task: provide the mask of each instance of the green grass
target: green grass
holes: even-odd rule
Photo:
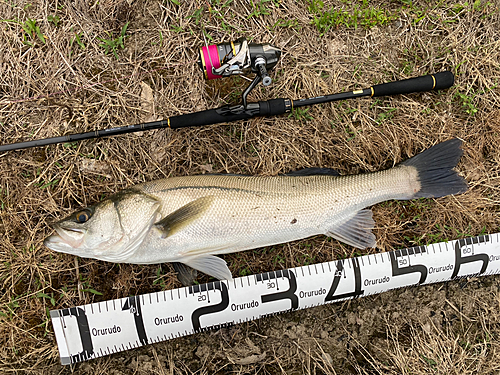
[[[217,19],[221,26],[223,30],[227,31],[229,32],[235,28],[227,22],[234,19],[234,13],[230,10],[230,6],[234,0],[211,0],[209,8],[209,11],[212,16]]]
[[[323,35],[332,29],[336,29],[341,27],[354,28],[362,27],[368,29],[373,27],[386,25],[397,18],[399,12],[393,13],[388,12],[386,9],[370,6],[368,0],[364,0],[360,3],[354,3],[353,9],[334,8],[326,9],[323,0],[311,0],[308,9],[313,18],[311,22],[316,27],[319,32]],[[349,5],[352,5],[352,2],[345,2]]]
[[[151,46],[157,45],[162,46],[163,44],[163,40],[164,40],[162,31],[160,29],[159,31],[159,41],[157,42],[151,41]]]
[[[271,28],[270,26],[270,30],[274,31],[277,28],[291,28],[299,32],[301,28],[297,19],[279,19]]]
[[[252,275],[252,274],[251,270],[247,267],[246,267],[241,270],[240,270],[239,274],[241,277],[245,276]]]
[[[256,1],[250,0],[250,5],[252,9],[251,13],[247,16],[247,20],[253,17],[258,17],[266,15],[270,15],[272,11],[272,9],[268,6],[273,4],[275,5],[279,5],[279,0],[262,0]]]
[[[11,19],[4,19],[0,20],[0,22],[4,22],[10,24],[15,24],[20,26],[23,31],[22,36],[22,43],[33,48],[37,39],[43,44],[46,44],[46,39],[37,23],[37,21],[28,17],[25,21],[21,22],[17,18]]]
[[[209,32],[215,43],[229,42],[240,36],[253,37],[256,43],[273,43],[283,48],[284,54],[272,75],[277,85],[255,93],[258,99],[312,96],[344,91],[452,68],[457,84],[450,90],[390,98],[364,98],[301,109],[288,115],[191,129],[103,139],[10,153],[0,157],[0,282],[6,291],[0,301],[4,338],[0,373],[35,372],[41,368],[52,369],[59,361],[51,326],[45,311],[180,287],[170,268],[157,265],[122,265],[80,258],[75,266],[72,258],[43,247],[42,240],[53,231],[48,224],[66,215],[78,205],[98,201],[131,185],[164,177],[200,174],[200,166],[212,164],[214,172],[274,175],[307,166],[332,167],[350,174],[400,161],[436,142],[456,136],[466,139],[463,159],[458,168],[473,188],[461,196],[379,204],[374,209],[378,249],[357,250],[330,237],[305,240],[225,256],[235,277],[373,253],[467,236],[500,231],[497,140],[500,136],[498,109],[499,57],[495,25],[500,18],[481,19],[497,9],[486,0],[448,0],[436,2],[339,0],[334,2],[253,1],[205,0],[194,5],[182,0],[163,0],[160,9],[133,5],[134,14],[122,42],[106,53],[97,37],[114,41],[127,21],[116,15],[117,3],[95,5],[83,29],[78,26],[82,16],[72,7],[41,1],[26,10],[14,0],[6,0],[1,17],[16,20],[1,23],[5,40],[0,51],[8,65],[2,82],[2,101],[64,91],[55,98],[5,106],[2,130],[3,144],[30,137],[32,130],[41,138],[78,128],[85,132],[107,124],[139,123],[143,114],[138,97],[143,79],[156,93],[162,116],[171,116],[241,102],[241,90],[248,84],[239,77],[204,82],[201,73],[192,74],[198,46],[204,45],[203,33]],[[462,284],[450,283],[446,296],[464,315],[465,328],[460,326],[461,314],[449,328],[440,321],[455,314],[447,304],[442,305],[442,286],[428,286],[387,297],[363,299],[294,313],[200,335],[175,339],[181,351],[172,350],[171,342],[154,346],[165,372],[216,372],[221,369],[278,373],[335,373],[370,373],[493,373],[498,370],[498,346],[494,296],[487,293],[494,280],[483,279],[464,292]],[[146,354],[142,365],[157,366],[151,353],[140,349],[89,362],[94,372],[107,373],[125,363],[124,372],[138,354]],[[110,177],[99,176],[80,163],[91,157],[108,165]],[[257,353],[247,340],[268,356],[256,365],[235,365],[234,361]],[[208,349],[216,344],[229,353],[213,359]],[[164,72],[156,69],[172,62],[181,64]],[[104,83],[118,76],[127,84]],[[66,90],[103,83],[93,89]],[[322,361],[323,351],[335,360]],[[356,343],[345,332],[355,332]],[[201,283],[209,279],[206,275],[199,275]],[[268,349],[275,347],[280,352],[275,355]],[[76,374],[86,368],[76,366]],[[45,42],[38,38],[37,27]]]
[[[462,110],[466,113],[471,116],[474,116],[478,111],[478,109],[475,104],[475,98],[476,94],[473,93],[468,95],[463,93],[458,92],[457,91],[453,97],[461,103]]]
[[[37,186],[41,189],[45,189],[52,186],[57,185],[59,181],[59,179],[57,179],[47,182],[41,182],[37,184],[34,185]]]
[[[401,0],[402,6],[393,10],[389,10],[383,7],[371,6],[369,0],[347,0],[341,1],[346,5],[341,8],[336,8],[330,7],[328,10],[322,0],[310,0],[308,7],[309,12],[313,18],[311,22],[322,35],[333,29],[344,28],[352,28],[356,29],[360,27],[367,29],[377,26],[385,26],[396,20],[404,13],[411,21],[412,25],[417,25],[427,17],[435,21],[438,21],[445,25],[451,23],[459,22],[460,17],[464,16],[471,12],[483,18],[490,17],[500,10],[490,1],[482,2],[478,0],[471,3],[467,2],[452,4],[447,9],[447,17],[444,17],[432,11],[442,5],[442,1],[431,7],[423,5],[417,4],[410,0]]]
[[[2,187],[0,187],[0,210],[5,210],[5,205],[6,205],[2,197],[4,196],[7,200],[8,196],[7,190]]]
[[[388,108],[383,112],[378,114],[376,121],[377,124],[379,125],[386,121],[391,120],[394,116],[394,114],[397,110],[397,108]]]
[[[41,292],[38,292],[35,297],[38,298],[42,299],[46,299],[50,302],[52,306],[54,306],[56,305],[56,301],[54,297],[53,298],[53,293],[52,293],[49,295],[45,293]]]
[[[404,239],[413,245],[428,245],[437,243],[442,242],[447,242],[453,239],[472,237],[471,228],[470,226],[464,231],[461,230],[448,225],[435,224],[435,231],[432,233],[429,232],[421,236],[404,236]],[[486,232],[485,227],[481,234],[485,234]]]
[[[19,300],[23,297],[19,296],[14,298],[11,301],[6,304],[2,306],[3,310],[0,310],[0,316],[3,317],[11,319],[15,316],[17,312],[15,311],[20,307]]]
[[[198,25],[200,22],[203,15],[204,8],[202,7],[197,9],[189,16],[186,17],[189,19],[191,18],[195,20],[195,24]],[[182,28],[181,29],[182,31]]]
[[[273,257],[272,262],[273,268],[278,269],[277,267],[282,268],[286,263],[286,259],[280,254],[278,254]]]
[[[156,277],[153,282],[153,285],[157,285],[161,287],[162,290],[168,289],[165,282],[164,275],[162,271],[162,267],[160,266],[159,266],[156,271]]]
[[[348,137],[346,140],[348,142],[352,141],[358,134],[362,132],[362,129],[355,129],[353,124],[350,126],[345,126],[345,131]]]
[[[81,33],[75,33],[75,35],[74,37],[70,39],[70,47],[72,47],[78,45],[81,50],[85,50],[86,47],[83,41],[83,32],[79,32]]]
[[[23,36],[23,43],[30,46],[34,45],[33,43],[36,37],[45,45],[45,38],[38,25],[37,26],[37,21],[29,18],[27,20],[20,24],[25,33]]]
[[[57,15],[48,15],[47,20],[49,22],[53,23],[55,27],[58,27],[60,22],[60,17]]]
[[[115,38],[112,38],[112,34],[108,33],[110,39],[96,38],[103,42],[98,45],[105,49],[105,53],[107,54],[111,51],[118,60],[119,58],[117,52],[119,48],[124,49],[124,42],[126,37],[126,33],[129,22],[127,22],[122,28],[119,36]]]
[[[289,113],[289,117],[296,119],[294,120],[303,121],[308,121],[313,120],[313,118],[310,114],[309,112],[309,108],[304,108],[298,107],[300,108],[294,108],[290,114]]]
[[[229,7],[230,4],[233,3],[234,0],[211,0],[210,2],[212,6],[216,6],[221,8],[225,8]]]

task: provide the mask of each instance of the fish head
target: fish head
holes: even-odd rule
[[[155,221],[159,210],[159,201],[147,195],[137,192],[130,191],[117,194],[95,205],[77,211],[60,221],[52,225],[56,233],[45,239],[44,245],[55,251],[84,257],[116,262],[124,262],[139,247]]]

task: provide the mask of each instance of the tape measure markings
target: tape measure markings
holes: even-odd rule
[[[94,303],[78,307],[50,311],[62,364],[74,363],[215,328],[224,327],[276,314],[375,294],[405,286],[430,284],[468,276],[500,274],[500,246],[498,234],[488,235],[374,254],[241,277],[230,281],[218,281],[167,291],[163,291],[113,300]]]

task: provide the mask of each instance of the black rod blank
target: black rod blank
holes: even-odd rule
[[[0,145],[0,152],[10,151],[67,142],[71,142],[148,130],[164,128],[175,128],[199,126],[231,122],[248,119],[259,116],[271,116],[283,114],[294,108],[342,100],[368,96],[374,97],[404,94],[435,90],[446,89],[454,85],[454,76],[449,70],[439,73],[398,81],[376,85],[365,89],[328,95],[296,100],[278,98],[256,103],[251,103],[245,108],[241,105],[232,107],[228,106],[170,117],[164,120],[106,129],[83,133],[71,134],[63,136],[23,142],[4,145]]]

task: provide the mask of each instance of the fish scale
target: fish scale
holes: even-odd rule
[[[168,179],[150,184],[137,185],[138,189],[162,201],[162,214],[166,215],[194,199],[209,195],[215,196],[214,207],[210,213],[219,218],[223,217],[229,219],[235,215],[257,224],[264,220],[266,225],[275,217],[287,227],[293,219],[297,219],[297,224],[305,219],[319,224],[332,218],[330,211],[335,211],[339,217],[345,209],[360,210],[356,207],[365,207],[385,200],[408,196],[411,192],[403,167],[399,170],[392,170],[363,175],[339,177],[331,176],[290,177],[286,176],[266,177],[242,177],[235,180],[234,176],[207,176],[207,175]]]

